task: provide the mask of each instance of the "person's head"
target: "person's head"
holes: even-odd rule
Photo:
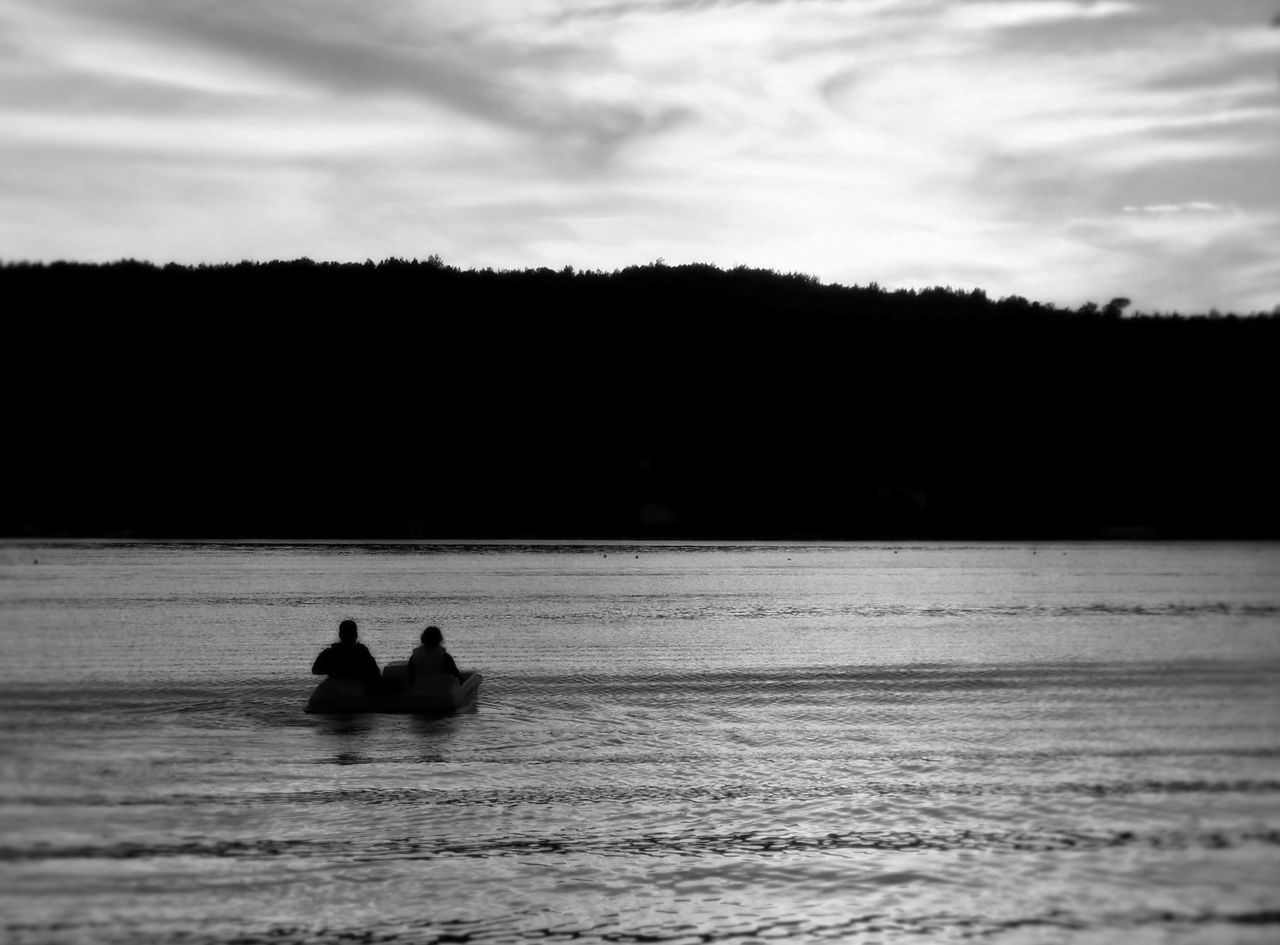
[[[347,643],[351,643],[356,641],[358,634],[358,630],[356,622],[352,620],[343,620],[340,624],[338,633],[340,641]]]
[[[432,647],[441,645],[443,638],[442,633],[438,627],[434,626],[427,626],[421,634],[421,641],[424,646]]]

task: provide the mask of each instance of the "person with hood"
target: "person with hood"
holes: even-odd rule
[[[462,676],[453,658],[443,647],[443,634],[437,626],[427,626],[420,636],[421,645],[414,649],[408,662],[407,679],[409,686],[413,686],[415,677],[442,674],[452,675],[456,680],[461,681]]]

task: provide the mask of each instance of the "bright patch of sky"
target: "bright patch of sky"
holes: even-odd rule
[[[1127,295],[1141,311],[1261,311],[1280,305],[1280,142],[1280,0],[384,0],[374,5],[318,0],[0,0],[0,260],[143,258],[187,263],[302,257],[343,260],[440,257],[461,267],[610,269],[654,260],[759,266],[814,274],[824,281],[904,287],[947,285],[1070,305]]]

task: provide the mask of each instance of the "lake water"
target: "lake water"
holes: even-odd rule
[[[696,545],[366,545],[7,543],[0,551],[0,940],[7,943],[596,942],[1273,942],[1280,938],[1280,546],[1266,544]],[[458,663],[486,675],[477,705],[451,716],[306,716],[312,660],[349,616],[380,662],[406,657],[425,623],[439,624]]]

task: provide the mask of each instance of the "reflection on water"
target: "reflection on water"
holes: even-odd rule
[[[41,576],[12,565],[0,582],[10,663],[0,690],[0,936],[10,942],[727,942],[766,939],[1273,942],[1280,923],[1280,561],[1274,548],[1150,546],[931,547],[725,547],[602,556],[599,548],[438,551],[177,547],[41,548]],[[445,626],[452,652],[487,673],[480,701],[457,714],[305,716],[309,663],[342,616],[368,613],[361,634],[382,661],[406,653],[425,614]]]

